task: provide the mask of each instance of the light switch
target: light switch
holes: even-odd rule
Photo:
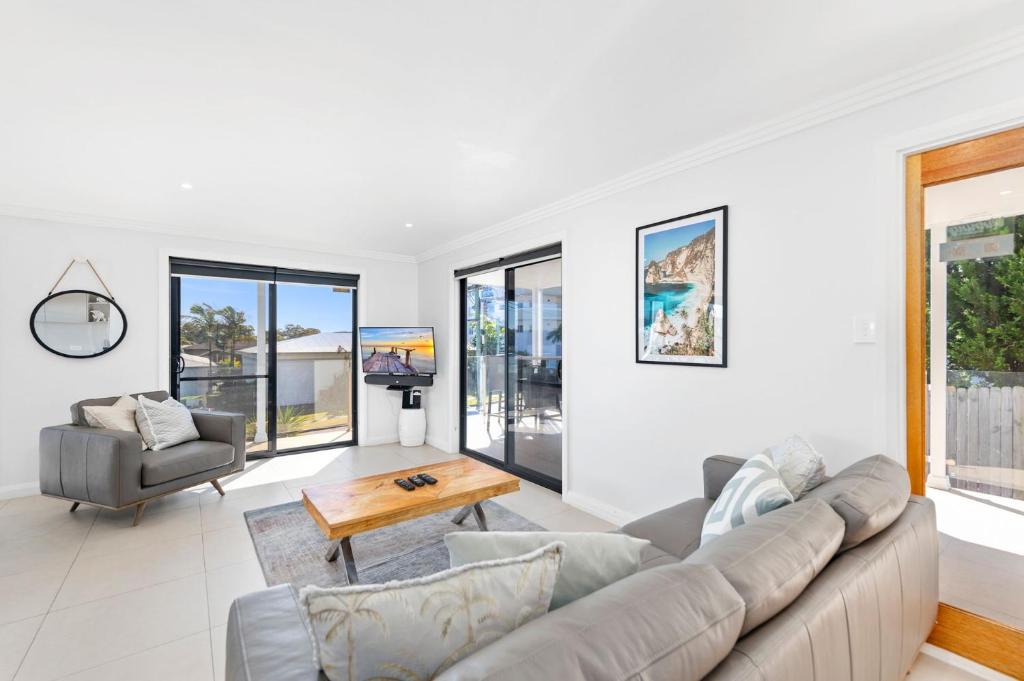
[[[853,342],[857,344],[876,343],[877,339],[877,325],[874,318],[857,316],[853,320]]]

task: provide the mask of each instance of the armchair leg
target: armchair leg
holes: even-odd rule
[[[210,481],[212,485],[219,494],[220,496],[224,496],[225,492],[218,480],[215,479]]]
[[[80,502],[74,502],[69,510],[71,513],[75,512],[80,505]]]
[[[140,521],[143,514],[146,502],[144,501],[137,504],[135,508],[135,512],[133,521],[132,525],[133,527],[138,525]]]

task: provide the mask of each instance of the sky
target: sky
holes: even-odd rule
[[[290,323],[325,331],[352,331],[352,293],[334,292],[330,286],[311,286],[292,284],[277,284],[278,317],[277,323],[280,330]],[[245,312],[247,320],[255,329],[257,318],[257,282],[244,280],[181,277],[181,309],[186,316],[192,304],[207,303],[218,309],[228,305]]]
[[[644,250],[645,264],[655,260],[661,261],[670,251],[688,244],[695,238],[706,232],[714,227],[716,221],[712,219],[685,226],[650,234],[644,236]]]
[[[392,344],[399,345],[432,345],[433,338],[431,327],[390,328],[382,327],[364,327],[360,334],[360,342],[363,346]]]

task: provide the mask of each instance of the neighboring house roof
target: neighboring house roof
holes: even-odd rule
[[[180,356],[184,362],[184,368],[190,368],[209,367],[214,364],[208,358],[199,356],[192,354],[181,353]]]
[[[297,353],[302,354],[350,352],[352,348],[352,332],[322,332],[316,334],[278,341],[277,346],[277,353]],[[256,354],[256,346],[238,350],[240,353],[251,354]]]

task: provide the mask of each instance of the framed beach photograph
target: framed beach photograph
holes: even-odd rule
[[[636,362],[641,363],[726,367],[726,289],[727,205],[636,228]]]

